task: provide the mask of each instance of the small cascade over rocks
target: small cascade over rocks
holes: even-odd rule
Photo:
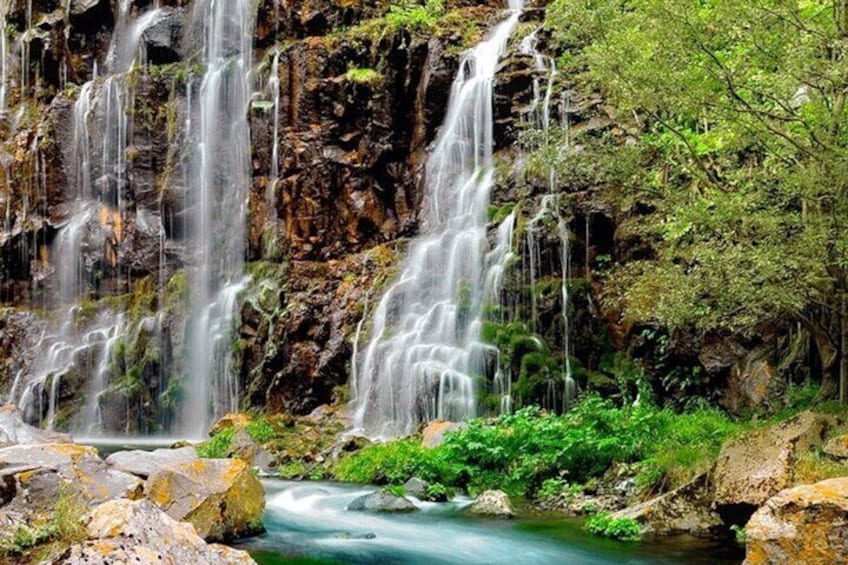
[[[373,436],[409,435],[420,423],[434,419],[461,420],[476,414],[476,396],[491,347],[480,340],[486,299],[497,295],[496,285],[510,254],[511,245],[501,241],[491,249],[487,232],[489,195],[494,183],[493,138],[493,82],[499,62],[518,23],[523,1],[510,0],[508,16],[481,43],[464,54],[452,88],[446,117],[426,167],[424,230],[412,243],[398,280],[387,290],[374,314],[370,342],[353,364],[359,365],[352,383],[355,427]],[[503,230],[504,239],[510,236],[513,218],[508,219]]]

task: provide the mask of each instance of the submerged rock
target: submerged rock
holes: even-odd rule
[[[467,512],[472,515],[503,518],[510,518],[514,517],[514,512],[511,503],[507,494],[499,490],[492,490],[481,493],[468,508]]]
[[[838,478],[786,490],[771,499],[755,513],[745,529],[747,536],[747,554],[745,565],[787,564],[791,563],[834,564],[848,562],[848,478]]]
[[[404,497],[394,495],[384,491],[378,491],[360,497],[351,502],[347,509],[351,511],[377,512],[392,513],[404,513],[416,511],[417,507],[410,501]]]
[[[198,457],[194,447],[187,446],[176,449],[158,449],[151,452],[139,450],[115,452],[106,459],[106,464],[113,468],[145,479],[158,470],[174,467],[184,463],[190,463],[196,461]]]
[[[201,537],[208,540],[226,540],[257,533],[262,529],[261,518],[264,507],[264,489],[245,461],[217,459],[213,460],[199,460],[156,471],[148,478],[144,489],[146,497],[154,502],[174,519],[187,521],[193,524]]]
[[[248,553],[219,545],[207,545],[190,524],[178,522],[148,501],[116,500],[100,505],[92,512],[87,525],[88,540],[72,547],[51,563],[66,565],[86,565],[128,563],[143,565],[180,564],[196,564],[247,565],[255,563]]]
[[[699,536],[708,536],[723,528],[723,523],[720,516],[710,508],[711,496],[707,475],[702,475],[686,485],[658,497],[613,514],[613,518],[627,518],[636,520],[642,528],[642,534],[662,536],[684,534]]]
[[[24,423],[23,414],[15,405],[0,406],[0,446],[14,444],[64,443],[72,443],[71,435],[43,430]]]
[[[833,422],[830,417],[808,411],[786,421],[730,441],[724,447],[716,462],[711,478],[714,488],[714,501],[717,506],[734,511],[747,508],[749,513],[766,502],[770,498],[794,483],[794,464],[802,453],[822,444],[824,433]]]

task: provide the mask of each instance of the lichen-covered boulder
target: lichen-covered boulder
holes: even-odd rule
[[[510,518],[514,517],[514,512],[508,495],[502,491],[498,490],[492,490],[481,493],[468,508],[467,513],[479,516],[503,518]]]
[[[184,463],[195,462],[198,458],[195,447],[187,446],[175,449],[158,449],[151,452],[139,450],[116,452],[107,457],[106,464],[113,468],[145,479],[158,470],[177,466]]]
[[[786,490],[771,499],[753,515],[746,527],[747,543],[747,553],[745,565],[780,565],[794,563],[831,565],[848,563],[848,478],[838,478]]]
[[[228,429],[240,429],[245,427],[251,422],[251,418],[248,415],[240,413],[228,413],[222,417],[211,426],[209,433],[210,438]]]
[[[348,511],[393,513],[406,513],[415,511],[418,508],[410,501],[402,496],[397,496],[384,491],[379,491],[364,495],[356,499],[347,506]]]
[[[723,528],[722,518],[711,507],[711,498],[707,475],[702,475],[686,485],[658,497],[614,513],[612,518],[626,518],[636,520],[642,529],[642,534],[659,536],[686,534],[697,536],[709,536]]]
[[[730,441],[723,448],[716,462],[711,478],[714,488],[714,502],[719,506],[740,506],[759,507],[779,492],[794,485],[794,466],[800,455],[814,447],[822,445],[824,433],[834,423],[830,417],[808,411],[786,421]]]
[[[208,540],[227,540],[256,533],[262,529],[261,518],[264,507],[264,489],[247,463],[237,459],[206,459],[159,470],[149,476],[144,487],[145,497],[154,502],[174,519],[191,522],[201,537]]]
[[[830,439],[824,446],[823,449],[824,454],[836,460],[843,460],[848,459],[848,435],[841,435]]]
[[[422,446],[428,448],[435,448],[442,444],[447,433],[461,429],[466,425],[461,423],[437,420],[429,423],[424,430],[422,438]]]
[[[137,477],[108,467],[99,457],[95,448],[71,444],[39,444],[13,446],[0,449],[0,479],[13,490],[8,500],[10,509],[26,512],[36,509],[52,508],[61,494],[73,493],[89,504],[96,504],[118,498],[135,499],[141,497],[142,483]]]
[[[43,430],[29,425],[24,422],[22,411],[13,405],[0,406],[0,446],[15,444],[62,443],[72,443],[71,435]]]
[[[61,557],[51,562],[57,565],[88,565],[130,563],[137,565],[173,565],[194,564],[249,565],[255,563],[247,553],[219,545],[207,545],[191,524],[178,522],[148,501],[115,500],[98,506],[89,517],[87,525],[88,540],[72,547]]]

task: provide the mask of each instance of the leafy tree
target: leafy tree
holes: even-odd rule
[[[848,92],[848,0],[592,0],[555,0],[549,11],[547,26],[569,54],[565,59],[604,92],[623,118],[633,120],[643,133],[637,144],[650,165],[648,173],[626,180],[628,194],[654,212],[632,218],[631,226],[651,242],[656,256],[619,266],[610,275],[607,299],[633,320],[753,334],[763,325],[788,318],[802,325],[814,339],[823,367],[825,390],[833,390],[838,380],[841,399],[848,397],[848,132],[845,112]]]

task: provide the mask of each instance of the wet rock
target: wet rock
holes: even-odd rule
[[[745,529],[747,536],[747,553],[745,565],[780,565],[792,563],[833,564],[848,562],[848,478],[837,478],[810,485],[806,485],[783,491],[769,500],[753,516]]]
[[[67,434],[47,431],[29,425],[24,422],[23,414],[15,405],[0,406],[0,446],[11,444],[36,444],[59,443],[72,443],[72,438]]]
[[[685,534],[700,536],[711,536],[724,526],[720,516],[710,508],[711,496],[707,475],[702,475],[686,485],[661,496],[613,514],[613,518],[628,518],[636,520],[642,528],[643,534],[663,536]]]
[[[368,512],[391,513],[405,513],[417,511],[417,507],[410,501],[404,497],[394,495],[384,491],[378,491],[359,497],[350,503],[347,510],[352,511]]]
[[[833,424],[831,417],[807,411],[782,423],[754,432],[728,442],[721,451],[711,475],[711,480],[714,486],[714,501],[722,513],[736,513],[740,515],[730,520],[734,524],[782,490],[793,485],[794,477],[794,463],[802,453],[822,444],[825,431]]]
[[[427,448],[435,448],[442,444],[447,433],[459,430],[464,428],[465,424],[461,423],[442,421],[432,421],[425,427],[422,438],[422,445]]]
[[[179,564],[190,563],[199,564],[245,565],[256,564],[246,552],[218,545],[207,545],[191,524],[176,521],[149,501],[111,501],[97,507],[89,517],[87,525],[88,540],[71,548],[61,557],[51,562],[58,565],[87,565],[125,563],[144,565]]]
[[[467,513],[474,515],[487,517],[506,518],[512,518],[515,514],[507,494],[499,490],[492,490],[481,493],[468,508]]]
[[[9,503],[9,508],[23,512],[35,509],[52,508],[59,496],[70,491],[77,494],[87,503],[94,504],[117,498],[140,498],[142,483],[137,477],[109,468],[99,457],[95,448],[69,444],[15,446],[0,449],[0,468],[6,476],[5,482],[14,481],[14,495]]]
[[[177,62],[182,59],[181,49],[184,23],[182,11],[170,8],[163,8],[163,13],[152,25],[146,28],[142,36],[142,40],[145,46],[148,60],[150,63],[159,65]]]
[[[199,460],[154,472],[147,480],[144,487],[145,496],[167,512],[174,519],[191,522],[201,537],[208,540],[226,540],[257,533],[261,528],[261,518],[264,505],[264,494],[263,487],[246,462],[237,459],[229,460],[218,459],[214,460]]]
[[[107,457],[106,464],[113,468],[146,479],[157,470],[175,467],[185,463],[191,463],[198,459],[195,448],[190,446],[177,449],[158,449],[151,452],[139,450],[116,452]]]
[[[834,459],[841,460],[848,459],[848,435],[841,435],[830,439],[824,446],[823,449],[824,454]]]
[[[412,477],[404,484],[404,488],[407,495],[423,500],[427,499],[428,494],[427,493],[430,483],[426,481]]]

